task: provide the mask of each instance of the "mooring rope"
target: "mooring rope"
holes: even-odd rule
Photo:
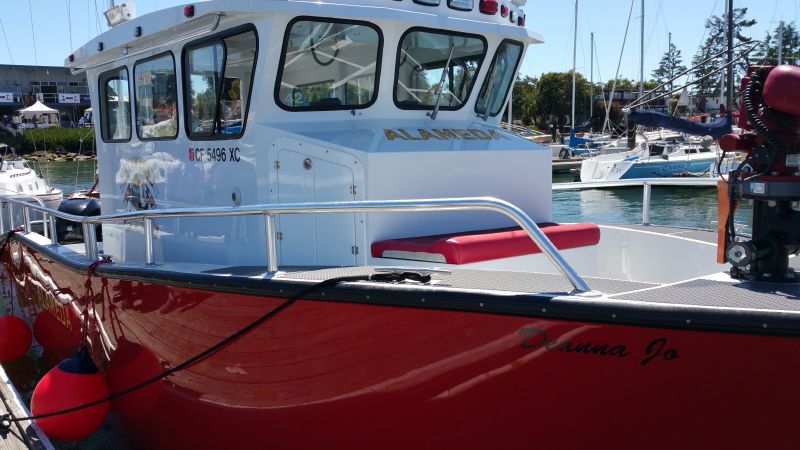
[[[288,298],[277,306],[258,318],[212,346],[196,354],[177,365],[172,367],[133,386],[110,394],[102,398],[76,406],[52,412],[22,417],[15,417],[9,412],[0,417],[0,434],[7,433],[14,422],[34,420],[70,413],[101,404],[121,397],[187,368],[212,354],[251,331],[258,326],[273,317],[296,301],[320,289],[344,282],[365,281],[381,281],[395,282],[410,279],[424,283],[430,281],[430,275],[422,276],[415,273],[406,273],[400,274],[389,273],[385,274],[347,276],[328,279],[317,283]],[[86,275],[93,272],[99,263],[93,263]]]

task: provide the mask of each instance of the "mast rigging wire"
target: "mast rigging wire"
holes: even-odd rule
[[[14,65],[13,56],[12,56],[10,47],[7,38],[3,24],[2,19],[0,19],[0,30],[2,30],[2,32],[10,59],[12,65]]]
[[[756,41],[754,45],[742,52],[736,57],[722,66],[698,79],[687,83],[680,87],[671,90],[654,98],[644,101],[643,99],[648,95],[660,89],[676,79],[686,74],[694,71],[707,62],[720,56],[724,53],[727,53],[727,49],[709,57],[677,75],[666,81],[660,85],[644,93],[638,98],[625,107],[623,110],[628,111],[634,108],[649,102],[657,100],[675,92],[681,90],[685,87],[695,84],[715,74],[740,59],[741,59],[760,45],[760,41]],[[745,41],[733,46],[734,49],[748,44],[753,44],[753,41]]]
[[[617,80],[619,79],[619,72],[621,64],[630,24],[634,4],[634,0],[631,0],[631,4],[630,8],[624,36],[623,42],[613,83],[612,84],[612,89],[609,97],[609,101],[608,106],[606,109],[606,115],[602,129],[601,133],[605,132],[608,122],[608,117],[610,113],[610,108],[613,103],[613,97],[615,92]]]

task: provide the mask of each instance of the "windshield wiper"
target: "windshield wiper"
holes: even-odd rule
[[[433,110],[427,114],[432,120],[435,120],[438,114],[441,98],[444,87],[444,85],[454,50],[454,46],[455,45],[451,44],[449,53],[446,64],[443,69],[441,77],[437,87],[437,95]]]

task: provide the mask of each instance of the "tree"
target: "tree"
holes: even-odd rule
[[[706,20],[705,26],[707,37],[692,60],[692,64],[696,67],[693,78],[698,79],[708,76],[694,85],[694,94],[703,97],[711,96],[719,92],[720,81],[725,74],[724,70],[718,70],[727,62],[727,54],[723,51],[727,50],[727,13],[720,16],[713,16]],[[734,45],[744,42],[751,42],[750,38],[741,34],[756,23],[755,19],[746,19],[747,7],[733,9],[733,28]],[[741,78],[750,62],[745,52],[747,49],[745,45],[734,50],[734,79],[737,80]],[[734,90],[739,86],[734,82]],[[720,54],[714,58],[710,56]],[[701,64],[706,59],[710,60]]]
[[[665,83],[676,75],[686,70],[686,68],[682,63],[682,59],[681,52],[674,44],[670,43],[668,50],[664,54],[661,59],[658,68],[652,72],[652,76],[658,85]],[[671,91],[673,88],[673,82],[670,81],[667,86],[667,90]]]
[[[540,120],[539,127],[546,127],[553,119],[559,127],[569,123],[571,114],[572,71],[559,73],[553,72],[542,74],[538,84],[538,96],[536,100],[535,115]],[[584,121],[588,115],[589,89],[589,82],[580,74],[576,75],[576,124]]]
[[[606,107],[603,101],[598,101],[594,103],[592,118],[592,126],[594,130],[601,130],[605,121]],[[609,121],[611,124],[615,124],[619,126],[624,126],[622,123],[624,116],[620,106],[612,103],[609,113]]]
[[[638,84],[632,80],[624,78],[618,78],[616,82],[615,90],[618,92],[626,90],[629,91],[638,89]],[[604,89],[610,91],[614,85],[614,81],[615,80],[611,79],[606,82]]]
[[[538,79],[527,76],[523,79],[518,79],[514,85],[512,99],[513,105],[513,113],[514,117],[522,121],[524,125],[529,125],[535,121],[535,107],[538,94]]]
[[[800,34],[794,22],[783,25],[782,54],[783,63],[786,64],[800,65]],[[778,36],[780,33],[781,28],[779,24],[775,29],[774,33],[767,32],[762,44],[752,58],[762,64],[773,65],[777,65],[778,61],[778,51],[779,41]]]

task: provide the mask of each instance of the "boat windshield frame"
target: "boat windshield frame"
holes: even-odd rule
[[[192,141],[229,140],[239,139],[244,136],[251,104],[254,83],[257,79],[256,74],[258,67],[260,44],[260,38],[256,26],[250,22],[241,25],[226,29],[218,33],[192,41],[184,45],[181,50],[181,71],[180,75],[182,88],[180,94],[183,98],[183,103],[181,111],[184,117],[183,124],[186,137]],[[217,92],[215,122],[220,121],[221,95],[225,79],[225,70],[227,66],[227,45],[224,39],[252,32],[255,42],[251,72],[247,95],[246,107],[243,108],[240,133],[232,134],[221,133],[214,124],[210,133],[196,132],[191,129],[193,122],[191,118],[191,104],[190,100],[191,90],[190,83],[186,82],[190,74],[187,70],[189,61],[189,52],[217,41],[223,47],[223,57],[220,69],[219,92]]]
[[[127,143],[131,141],[133,133],[131,106],[130,102],[132,98],[130,71],[126,63],[100,73],[97,77],[98,97],[100,113],[99,117],[100,121],[100,134],[101,140],[105,143]],[[126,138],[116,139],[109,135],[111,131],[108,113],[108,100],[106,86],[109,80],[123,80],[118,75],[124,70],[125,72],[125,79],[127,86],[128,104],[126,108],[122,109],[127,115],[127,125],[128,129]],[[118,101],[119,104],[119,93],[117,93]]]
[[[487,95],[488,83],[494,79],[493,72],[500,55],[501,48],[505,45],[512,45],[517,46],[521,49],[519,55],[511,73],[512,75],[509,79],[504,89],[498,82],[496,85],[501,87],[489,97],[494,102],[496,98],[506,99],[510,89],[516,79],[517,71],[524,55],[525,47],[523,43],[517,40],[505,38],[498,45],[486,75],[475,102],[474,110],[476,114],[482,115],[486,114],[486,110],[489,105],[485,105],[483,109],[479,109],[479,103],[483,97]],[[503,106],[506,102],[501,102],[497,111],[489,111],[488,117],[495,117],[503,112]],[[505,76],[506,72],[500,76]],[[502,96],[498,96],[502,91]]]
[[[396,56],[392,98],[396,107],[403,110],[433,110],[436,103],[426,104],[421,103],[415,104],[409,104],[398,100],[399,84],[399,79],[402,55],[402,46],[407,36],[412,33],[421,32],[439,35],[476,39],[480,41],[483,46],[483,50],[477,60],[477,65],[469,84],[464,91],[465,94],[459,105],[451,106],[444,104],[439,105],[439,110],[446,111],[454,111],[459,110],[467,104],[470,98],[488,51],[488,43],[486,37],[482,35],[462,32],[446,29],[436,29],[425,27],[411,27],[404,32],[398,40]],[[454,55],[452,60],[463,59]],[[450,68],[455,64],[451,63]],[[443,58],[443,63],[447,58]]]
[[[174,53],[170,50],[135,61],[132,68],[133,76],[133,115],[132,120],[138,141],[167,141],[177,139],[179,133],[181,122],[180,117],[181,115],[178,106],[178,97],[179,93],[177,84],[179,75],[177,71],[176,59]],[[137,74],[137,69],[140,65],[166,57],[168,55],[172,61],[172,69],[174,78],[172,92],[175,109],[174,114],[175,123],[174,134],[170,136],[154,136],[148,137],[142,135],[139,123],[139,102]]]
[[[293,18],[287,25],[284,31],[280,57],[277,70],[273,95],[275,104],[282,109],[291,112],[349,110],[365,109],[374,105],[378,98],[380,85],[382,64],[383,62],[384,36],[380,27],[376,24],[369,21],[332,17],[302,15]],[[322,22],[334,24],[341,24],[359,26],[363,26],[375,32],[378,39],[375,57],[375,69],[373,75],[372,97],[365,103],[361,104],[319,105],[298,106],[288,105],[281,100],[281,86],[283,79],[290,33],[294,25],[302,21],[311,22]],[[308,85],[296,85],[296,87],[303,87]]]

